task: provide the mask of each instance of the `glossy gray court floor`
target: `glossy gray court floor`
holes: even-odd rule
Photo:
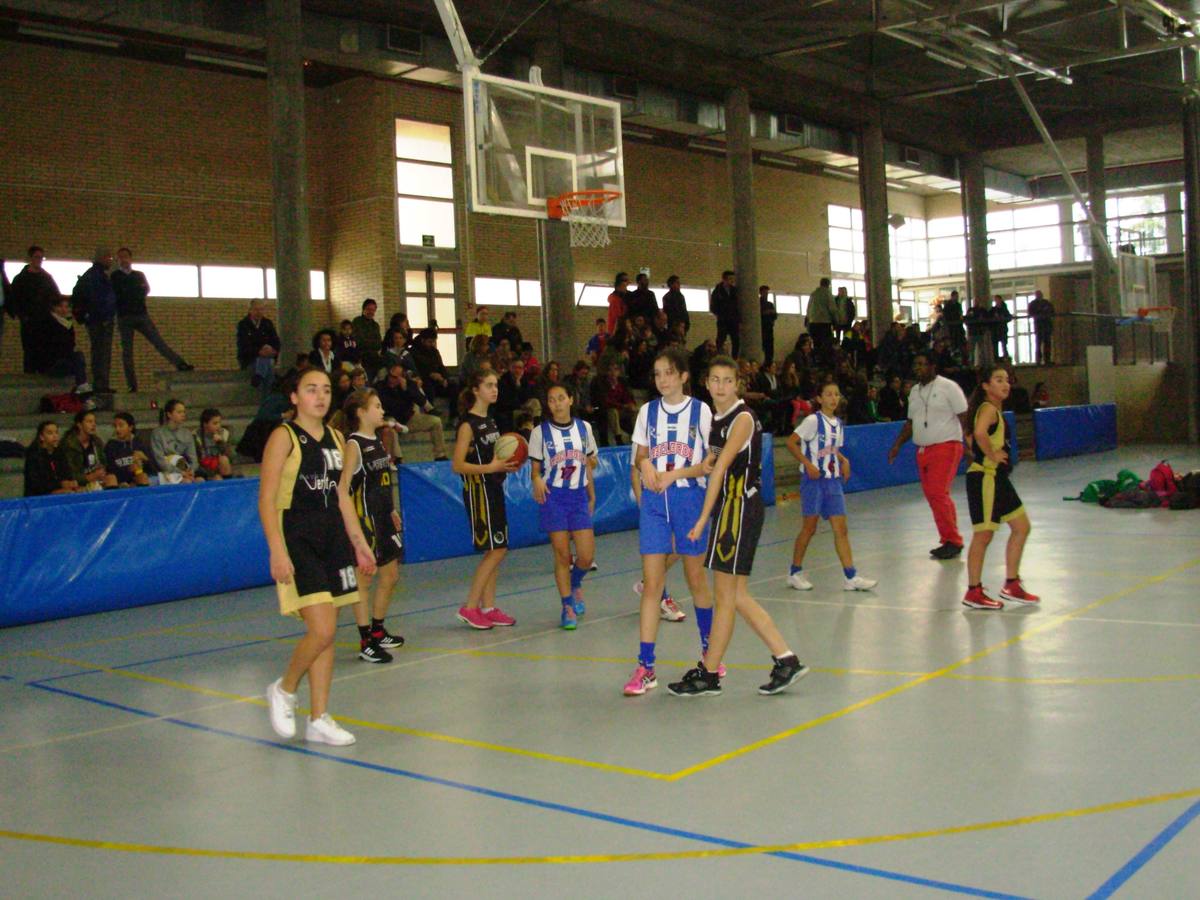
[[[1165,454],[1181,469],[1200,465],[1195,448],[1135,448],[1116,453],[1019,467],[1015,480],[1035,523],[1023,573],[1044,607],[991,613],[963,611],[964,562],[934,563],[931,518],[916,485],[849,497],[851,534],[861,571],[882,580],[876,592],[845,594],[827,528],[816,537],[809,562],[816,591],[797,594],[784,582],[799,509],[789,501],[768,514],[753,586],[813,673],[783,696],[760,697],[769,660],[748,628],[737,629],[723,697],[683,701],[660,689],[636,700],[620,695],[636,649],[636,534],[601,537],[598,572],[586,581],[588,612],[577,633],[559,631],[548,547],[515,551],[502,569],[503,605],[518,617],[518,627],[476,634],[453,622],[471,565],[468,559],[405,568],[392,622],[410,641],[392,666],[358,663],[352,624],[342,627],[332,710],[360,739],[348,749],[276,741],[259,698],[288,656],[296,625],[275,614],[272,590],[255,590],[0,632],[0,868],[5,896],[172,897],[251,896],[694,896],[913,897],[945,892],[973,895],[1196,897],[1200,890],[1200,796],[1200,513],[1103,510],[1060,499],[1124,465],[1144,473]],[[696,659],[697,635],[691,615],[660,630],[660,674],[673,678]],[[988,563],[986,582],[998,588],[1003,565],[998,545]],[[674,572],[669,582],[682,600],[683,578]]]

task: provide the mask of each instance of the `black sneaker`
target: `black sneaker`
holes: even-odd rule
[[[709,673],[701,666],[687,671],[680,682],[668,684],[668,692],[675,696],[719,696],[722,692],[719,677],[714,673]]]
[[[392,661],[393,657],[377,643],[374,641],[361,642],[361,647],[358,656],[359,659],[370,663],[388,663]]]
[[[390,634],[386,629],[370,632],[370,640],[382,648],[390,650],[402,647],[405,643],[403,636]]]
[[[799,659],[792,655],[782,659],[775,659],[775,663],[772,669],[769,682],[759,687],[758,692],[763,695],[774,695],[784,690],[801,678],[808,674],[809,668],[798,660]]]
[[[940,546],[930,551],[930,555],[937,559],[946,560],[958,557],[961,553],[963,548],[961,544],[945,543]]]

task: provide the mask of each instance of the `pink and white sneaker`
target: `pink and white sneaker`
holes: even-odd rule
[[[655,671],[639,664],[634,673],[624,686],[623,690],[624,696],[641,696],[647,691],[657,687],[657,681]]]
[[[1020,578],[1006,581],[1000,592],[1000,597],[1004,600],[1024,605],[1039,605],[1040,597],[1026,591]]]
[[[478,608],[473,609],[465,606],[459,609],[456,615],[457,619],[475,629],[482,630],[488,630],[492,628],[494,623]]]
[[[512,626],[516,624],[516,619],[510,616],[497,607],[493,607],[487,610],[483,610],[482,613],[487,620],[494,626]]]
[[[673,622],[678,622],[686,619],[686,615],[676,604],[672,597],[668,596],[660,600],[660,617],[665,620]]]

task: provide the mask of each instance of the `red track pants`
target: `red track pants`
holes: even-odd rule
[[[963,540],[957,528],[957,511],[950,490],[964,452],[964,447],[961,441],[949,441],[917,449],[917,465],[924,494],[933,514],[941,542],[963,546]]]

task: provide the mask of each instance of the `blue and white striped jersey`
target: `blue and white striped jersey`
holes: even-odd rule
[[[529,457],[542,463],[542,474],[548,486],[555,488],[581,489],[587,486],[589,477],[587,458],[598,453],[590,423],[574,417],[568,426],[560,426],[547,419],[531,432],[529,444]]]
[[[632,438],[633,444],[647,447],[650,459],[658,471],[664,472],[699,464],[708,452],[712,412],[706,404],[689,396],[673,408],[660,397],[643,405],[639,411]],[[694,479],[682,479],[673,483],[677,487],[706,487],[707,481],[704,475]]]
[[[806,417],[796,428],[794,433],[798,436],[801,442],[801,450],[805,458],[821,471],[821,478],[839,479],[843,476],[837,453],[845,443],[844,426],[840,419],[827,417],[819,411]]]

